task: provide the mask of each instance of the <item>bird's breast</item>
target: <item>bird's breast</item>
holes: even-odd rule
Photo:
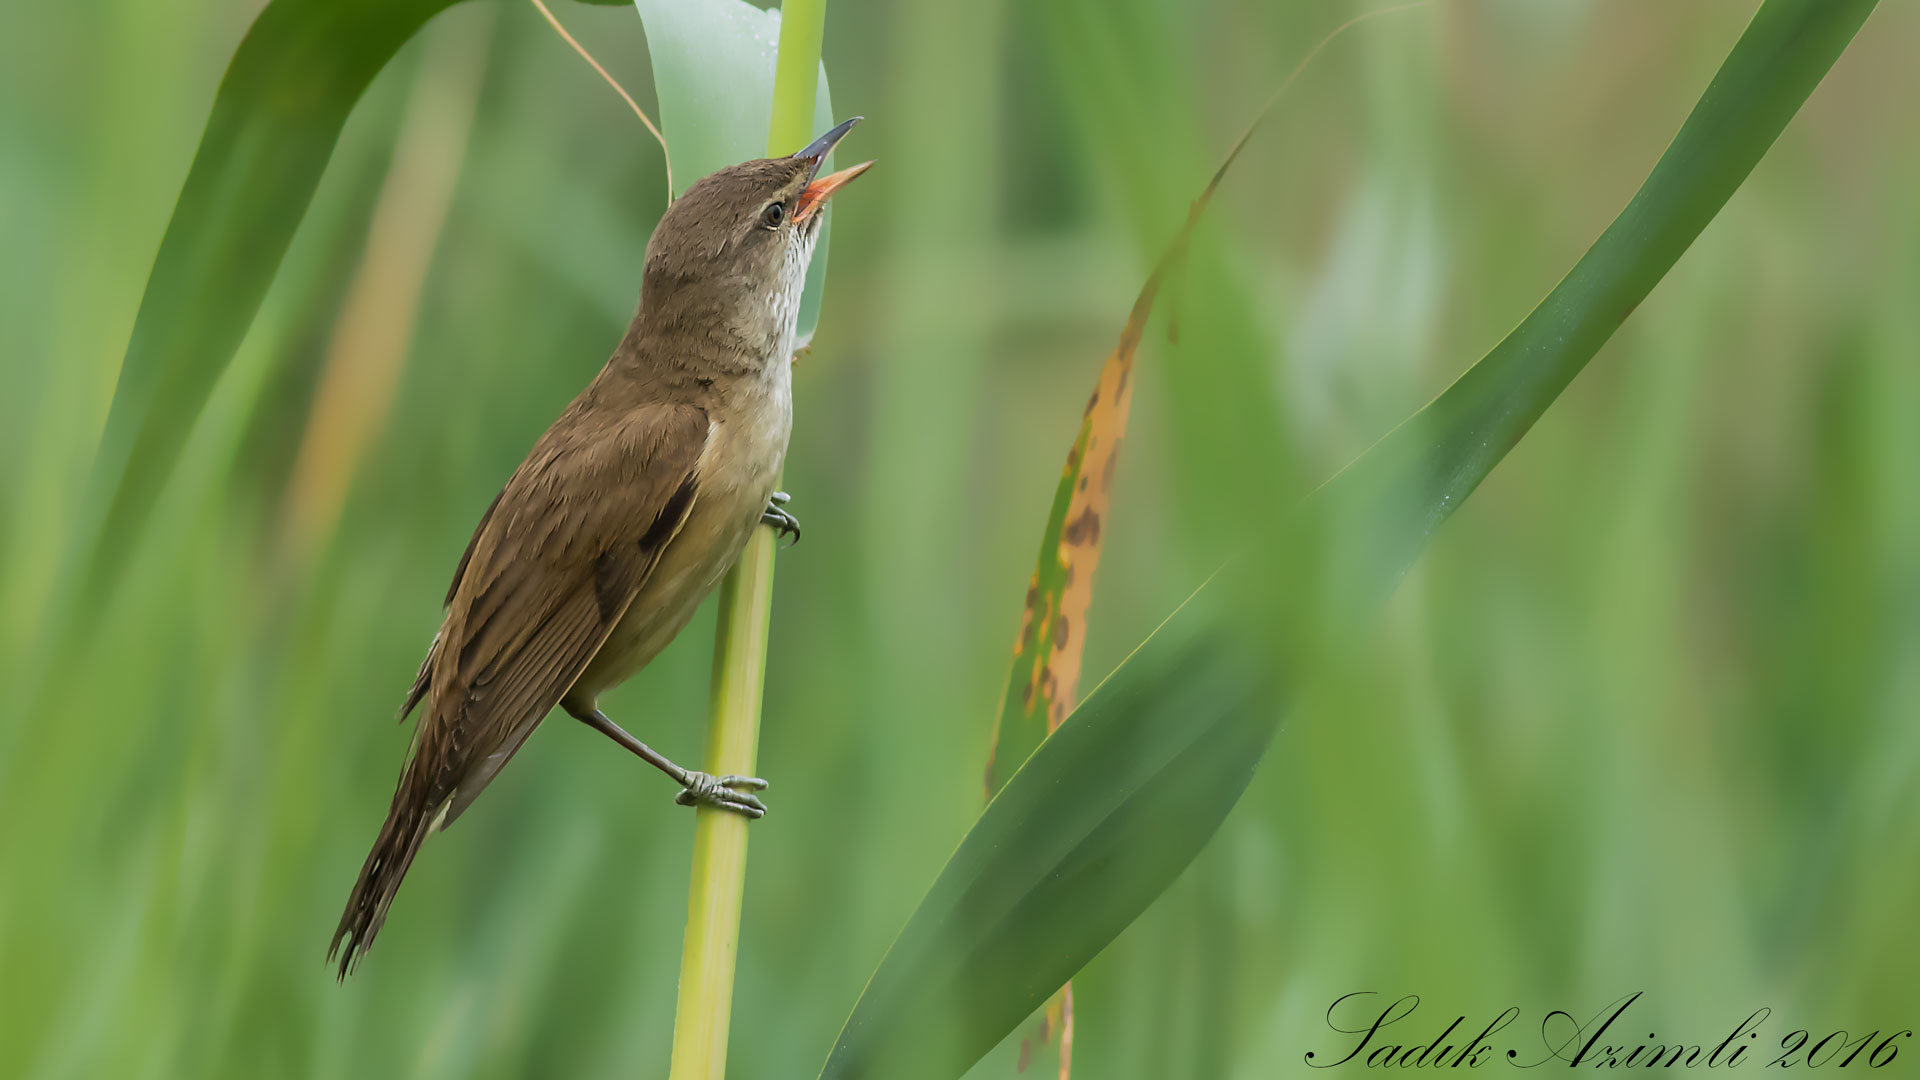
[[[698,468],[698,487],[688,517],[586,671],[580,677],[571,696],[585,700],[631,676],[662,650],[691,618],[700,603],[732,566],[759,521],[778,482],[791,430],[791,406],[785,378],[777,385],[729,395],[729,403],[711,410],[712,429]]]

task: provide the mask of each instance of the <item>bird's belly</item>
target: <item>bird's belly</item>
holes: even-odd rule
[[[569,704],[589,706],[599,693],[623,682],[655,657],[686,625],[708,593],[731,568],[761,518],[776,483],[785,448],[784,424],[777,440],[767,439],[768,432],[719,431],[688,519],[662,553],[657,564],[609,636],[567,695]]]

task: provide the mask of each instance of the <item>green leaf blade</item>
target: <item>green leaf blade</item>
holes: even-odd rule
[[[1200,849],[1185,842],[1196,828],[1210,835],[1242,792],[1277,719],[1269,686],[1244,648],[1228,639],[1196,634],[1197,617],[1177,616],[1080,707],[1019,769],[969,833],[869,984],[821,1075],[825,1078],[956,1076],[1034,1010],[1171,882]]]
[[[274,0],[259,14],[222,79],[205,131],[158,252],[128,345],[92,474],[80,537],[84,559],[78,567],[87,607],[110,590],[214,385],[240,345],[304,215],[350,111],[375,75],[427,20],[457,0],[327,3],[316,0]]]
[[[1209,674],[1237,704],[1217,712],[1191,700],[1171,709],[1209,659],[1164,630],[1143,644],[1011,777],[940,875],[859,1000],[821,1076],[835,1080],[905,1077],[939,1080],[959,1076],[1152,902],[1161,887],[1200,850],[1236,799],[1272,732],[1280,684],[1249,677],[1256,665]],[[1432,533],[1484,479],[1677,261],[1745,179],[1871,13],[1876,0],[1766,0],[1637,196],[1560,284],[1513,332],[1450,388],[1306,501],[1274,556],[1244,558],[1227,570],[1232,589],[1209,588],[1203,594],[1255,609],[1288,664],[1307,663],[1330,626],[1376,610]],[[1215,633],[1216,656],[1251,664],[1237,639]],[[1109,796],[1095,795],[1096,763],[1123,779]],[[1205,729],[1178,752],[1169,726]],[[1145,769],[1121,764],[1129,753],[1148,759]]]
[[[1763,5],[1642,187],[1589,251],[1521,324],[1432,403],[1398,427],[1319,494],[1344,517],[1356,514],[1387,528],[1372,533],[1375,561],[1355,568],[1376,591],[1389,587],[1435,529],[1468,497],[1655,287],[1746,179],[1872,12],[1878,0],[1771,0]]]
[[[779,9],[761,9],[742,0],[633,0],[647,35],[662,129],[669,145],[678,195],[697,180],[725,166],[766,156],[773,115],[773,97],[781,19]],[[796,339],[806,343],[816,328],[823,295],[832,224],[830,202],[803,293]],[[820,65],[815,95],[813,134],[824,132],[835,124],[824,63]],[[830,154],[822,171],[832,167]],[[801,149],[804,139],[787,151]]]

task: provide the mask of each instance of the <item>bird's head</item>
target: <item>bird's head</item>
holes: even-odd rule
[[[721,169],[696,182],[666,210],[647,245],[642,306],[654,316],[715,326],[715,321],[757,338],[756,331],[791,332],[811,255],[823,220],[826,203],[838,189],[872,165],[871,161],[824,176],[818,173],[834,146],[861,117],[843,122],[792,156],[750,161]]]

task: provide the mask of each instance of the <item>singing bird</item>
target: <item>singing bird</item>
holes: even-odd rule
[[[371,945],[425,836],[452,823],[481,793],[555,704],[664,772],[681,787],[676,803],[717,807],[758,819],[765,811],[758,777],[714,776],[681,767],[626,732],[599,709],[597,697],[641,669],[679,632],[761,523],[799,537],[784,494],[775,491],[791,429],[790,367],[803,284],[829,197],[872,162],[819,177],[822,162],[858,116],[793,155],[732,165],[698,181],[666,210],[646,247],[638,312],[604,368],[542,435],[481,519],[454,574],[440,627],[400,712],[402,718],[425,702],[387,817],[361,870],[328,951],[344,979]]]

